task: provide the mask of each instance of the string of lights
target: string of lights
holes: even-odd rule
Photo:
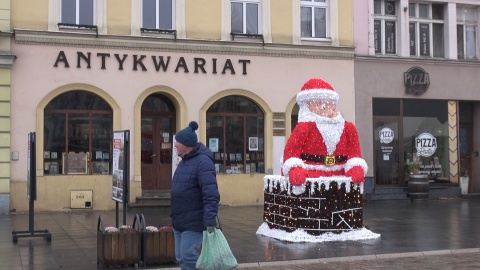
[[[326,232],[340,233],[346,231],[358,229],[363,227],[363,201],[362,197],[363,189],[363,184],[354,184],[349,177],[338,176],[332,177],[308,178],[304,185],[304,192],[298,195],[292,194],[292,186],[285,177],[268,175],[264,179],[264,220],[268,225],[270,229],[279,229],[288,232],[292,232],[298,229],[302,229],[307,233],[311,235],[319,235]]]

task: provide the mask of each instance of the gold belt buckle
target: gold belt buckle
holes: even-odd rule
[[[331,166],[335,165],[335,157],[332,155],[328,155],[327,157],[326,155],[325,161],[325,165],[327,166]]]

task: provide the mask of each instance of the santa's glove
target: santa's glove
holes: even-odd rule
[[[354,167],[347,171],[346,174],[347,177],[351,177],[352,181],[357,184],[363,183],[365,175],[362,167],[358,166],[354,166]]]
[[[303,168],[299,167],[293,167],[289,172],[289,180],[291,184],[296,185],[301,185],[305,183],[306,181],[306,172]]]

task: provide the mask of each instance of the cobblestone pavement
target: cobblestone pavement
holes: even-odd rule
[[[240,264],[238,269],[255,270],[315,270],[319,269],[324,270],[377,270],[375,269],[384,270],[440,270],[467,270],[480,269],[480,249],[447,250],[436,251],[389,254],[332,258],[322,259],[299,260]],[[175,269],[181,269],[177,267],[161,268],[162,270]]]
[[[292,270],[309,269],[336,270],[343,269],[362,270],[385,269],[394,270],[398,269],[433,270],[447,270],[451,269],[460,270],[465,270],[480,269],[480,249],[470,249],[466,250],[459,250],[410,253],[388,254],[379,255],[359,256],[344,258],[319,259],[298,261],[278,262],[256,264],[241,264],[239,269],[245,269],[254,270],[258,269],[267,270]]]
[[[480,199],[453,199],[451,200],[431,200],[415,202],[405,201],[393,201],[367,202],[364,207],[364,224],[373,232],[380,234],[381,238],[359,241],[338,241],[315,243],[289,243],[255,234],[262,223],[263,206],[221,207],[219,214],[222,221],[223,231],[239,264],[239,269],[267,269],[276,270],[299,269],[420,269],[480,269]],[[97,269],[97,222],[100,215],[107,226],[115,226],[118,217],[114,211],[79,210],[62,212],[35,212],[35,230],[47,230],[52,234],[51,242],[39,237],[35,238],[27,237],[12,241],[12,232],[26,230],[29,226],[29,213],[15,213],[0,216],[0,256],[0,269],[18,270],[57,269],[80,270]],[[133,218],[139,212],[146,216],[146,225],[165,225],[170,223],[169,208],[128,209],[125,224],[132,224]],[[147,266],[147,269],[177,269],[170,265]],[[138,269],[142,267],[132,266],[130,268],[118,267],[107,269]],[[118,215],[122,221],[122,212]]]

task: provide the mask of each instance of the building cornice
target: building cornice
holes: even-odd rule
[[[433,65],[456,66],[473,66],[478,67],[480,64],[480,61],[459,60],[447,59],[431,58],[403,57],[396,57],[392,56],[388,57],[382,56],[375,56],[355,55],[355,62],[373,62],[394,63],[398,63],[414,65],[422,65],[420,64],[429,65]]]
[[[255,42],[235,41],[222,41],[200,40],[164,38],[148,36],[125,36],[103,35],[96,36],[95,34],[89,33],[58,32],[15,29],[14,34],[15,44],[80,47],[106,49],[137,50],[152,51],[173,52],[196,53],[220,55],[239,55],[293,58],[329,59],[340,60],[354,60],[354,47],[340,47],[325,45],[313,46],[315,45],[301,45],[268,43],[264,46],[256,40],[251,40]]]

